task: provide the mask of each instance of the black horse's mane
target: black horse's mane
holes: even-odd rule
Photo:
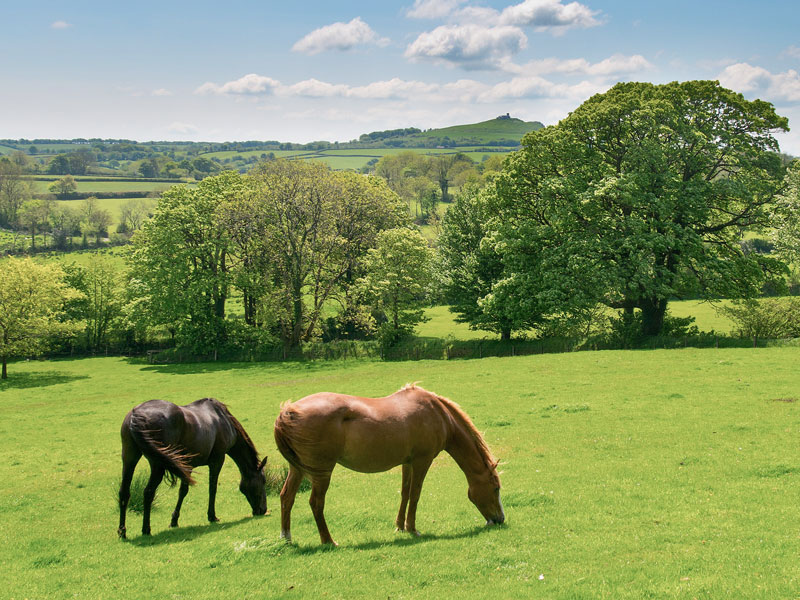
[[[252,455],[252,460],[253,464],[258,465],[260,460],[259,455],[251,439],[239,421],[230,412],[226,404],[214,398],[206,398],[205,400],[211,402],[215,409],[221,417],[229,421]]]

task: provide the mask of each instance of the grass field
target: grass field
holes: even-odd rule
[[[134,200],[144,200],[151,209],[155,207],[157,200],[149,198],[98,198],[96,204],[99,209],[107,210],[112,218],[112,223],[109,229],[113,231],[120,220],[122,208],[128,203]],[[66,206],[73,210],[79,211],[86,200],[62,200],[60,201],[54,201],[58,204]]]
[[[455,315],[451,313],[448,306],[436,306],[425,310],[425,315],[430,319],[418,326],[416,332],[420,337],[443,338],[450,336],[457,340],[482,339],[499,339],[499,334],[478,330],[471,330],[467,324],[454,322]],[[721,334],[730,334],[734,326],[726,316],[718,314],[717,307],[721,304],[728,304],[729,300],[714,304],[693,300],[686,301],[673,301],[669,303],[669,314],[678,317],[686,317],[691,316],[695,318],[694,324],[702,331],[706,332],[715,331]]]
[[[146,193],[163,191],[169,188],[172,184],[164,182],[132,181],[88,181],[76,180],[76,191],[82,193],[96,193],[100,195],[105,192],[141,192]],[[35,193],[48,194],[51,183],[47,181],[32,181]]]
[[[480,162],[484,156],[493,156],[497,150],[501,150],[500,154],[510,152],[514,148],[493,148],[489,150],[480,146],[438,149],[424,148],[379,148],[328,150],[316,151],[272,151],[277,158],[290,158],[300,160],[314,160],[324,162],[336,170],[358,170],[365,166],[371,160],[408,151],[432,155],[463,153],[476,162]],[[259,157],[267,151],[246,151],[242,152],[228,151],[221,151],[202,154],[207,158],[218,158],[222,160],[239,156],[246,158],[253,156]]]
[[[271,364],[203,364],[154,367],[120,358],[11,363],[8,381],[0,384],[0,478],[0,561],[6,598],[375,598],[796,598],[800,575],[797,559],[798,437],[800,430],[800,348],[755,349],[591,352],[497,359],[387,363],[357,361]],[[154,397],[185,403],[210,394],[228,403],[271,462],[281,462],[270,432],[280,403],[321,389],[376,396],[390,393],[410,380],[460,402],[502,462],[506,526],[486,530],[478,513],[467,500],[464,476],[445,454],[435,460],[424,486],[417,521],[421,539],[392,531],[399,498],[400,470],[370,475],[335,469],[325,511],[339,549],[321,549],[305,493],[299,496],[293,514],[294,546],[280,543],[278,499],[269,497],[270,515],[254,519],[237,488],[238,472],[229,462],[223,470],[217,499],[218,525],[205,523],[207,469],[198,469],[199,485],[187,496],[179,529],[166,528],[177,490],[161,487],[160,508],[153,513],[153,537],[139,537],[140,516],[129,515],[129,542],[117,540],[115,490],[120,473],[118,425],[133,405]]]

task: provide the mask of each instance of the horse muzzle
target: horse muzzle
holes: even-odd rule
[[[501,525],[505,522],[505,517],[502,513],[501,515],[495,517],[491,519],[487,519],[486,524],[486,526]]]

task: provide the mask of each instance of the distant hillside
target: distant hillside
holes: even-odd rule
[[[528,132],[543,128],[543,124],[537,121],[527,122],[505,115],[500,117],[486,121],[472,124],[460,125],[412,133],[381,140],[381,145],[387,147],[429,147],[488,146],[518,146],[522,137]]]

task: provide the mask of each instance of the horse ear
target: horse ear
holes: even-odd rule
[[[268,457],[265,456],[264,458],[259,465],[258,468],[259,471],[264,469],[265,465],[266,467]]]

